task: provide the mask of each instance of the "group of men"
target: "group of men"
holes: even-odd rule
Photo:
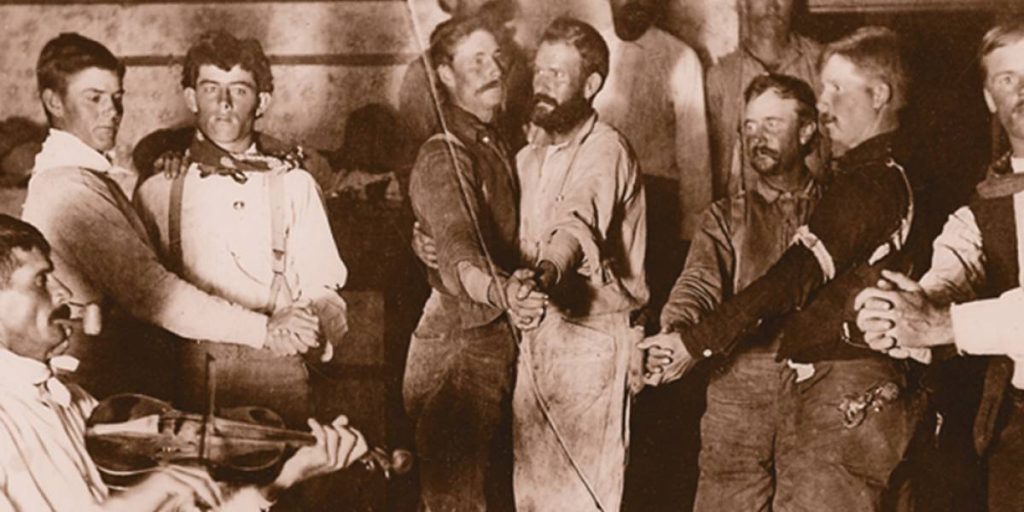
[[[923,169],[911,168],[899,115],[911,100],[901,39],[888,27],[864,27],[823,47],[789,39],[787,48],[816,62],[811,78],[792,77],[782,69],[796,62],[777,57],[771,66],[744,48],[767,72],[738,77],[743,94],[734,125],[740,140],[719,147],[721,158],[742,158],[727,172],[733,189],[706,211],[661,318],[661,332],[642,340],[630,318],[648,299],[644,273],[644,199],[628,141],[598,119],[591,106],[607,75],[607,47],[592,26],[566,17],[549,25],[536,49],[526,146],[513,156],[494,121],[501,107],[503,70],[497,38],[484,22],[467,16],[446,21],[433,33],[428,61],[441,92],[442,129],[420,148],[409,192],[418,221],[416,250],[430,269],[433,292],[411,343],[405,385],[406,406],[415,422],[425,504],[429,510],[614,510],[620,506],[631,390],[678,380],[704,359],[714,366],[703,423],[696,510],[881,510],[884,502],[912,508],[914,475],[900,474],[930,406],[921,375],[944,359],[925,347],[954,343],[963,354],[1009,356],[991,360],[976,431],[979,453],[986,457],[989,511],[1019,509],[1021,472],[1012,466],[1021,449],[1021,374],[1012,363],[1023,356],[1014,341],[1020,253],[1015,243],[1016,198],[1024,187],[1014,174],[1024,137],[1020,109],[1024,96],[1024,21],[1000,25],[986,35],[980,56],[987,104],[1006,130],[1014,152],[997,162],[971,205],[953,215],[935,244],[933,264],[919,285],[906,276],[929,245]],[[508,441],[500,425],[510,414],[514,457],[511,482],[499,447]],[[708,94],[730,94],[724,84]]]
[[[327,359],[347,329],[346,306],[339,294],[347,272],[339,257],[316,184],[304,169],[304,151],[255,132],[254,123],[269,107],[274,84],[268,59],[258,42],[217,31],[202,34],[188,51],[181,76],[185,103],[194,114],[196,128],[184,156],[184,167],[165,165],[165,171],[135,185],[110,160],[123,112],[123,64],[102,44],[77,34],[64,33],[45,44],[37,64],[38,91],[51,129],[34,166],[22,219],[0,217],[0,400],[0,451],[5,454],[0,470],[0,510],[196,510],[267,510],[282,496],[278,509],[308,510],[321,503],[304,491],[280,494],[297,483],[347,467],[367,451],[365,440],[340,416],[325,425],[315,420],[303,353]],[[251,487],[214,483],[204,466],[162,466],[141,483],[113,496],[87,448],[88,420],[98,401],[63,375],[79,362],[63,354],[72,344],[82,358],[84,374],[72,379],[105,396],[115,392],[154,391],[188,411],[213,413],[212,407],[255,405],[277,411],[290,429],[310,429],[316,443],[293,452],[269,481]],[[90,304],[99,306],[107,318],[101,336],[84,336],[68,322]],[[170,369],[174,389],[153,387],[153,372]],[[175,338],[143,325],[156,326],[182,338]]]

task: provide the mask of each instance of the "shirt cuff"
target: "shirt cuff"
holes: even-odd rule
[[[973,355],[1008,355],[1012,353],[1024,353],[1024,344],[1016,342],[1024,330],[1024,325],[1015,319],[1019,317],[1021,308],[1024,304],[1024,292],[1016,288],[998,298],[979,300],[961,304],[955,304],[950,307],[950,312],[954,341],[960,352]]]
[[[559,276],[563,276],[573,267],[578,255],[581,250],[581,246],[579,242],[576,238],[562,230],[557,230],[552,235],[549,241],[541,246],[537,260],[540,261],[547,260],[554,264],[559,273]]]
[[[257,349],[263,348],[267,337],[269,318],[268,316],[252,312],[252,314],[247,316],[237,327],[237,333],[235,341],[240,344]]]
[[[469,297],[477,302],[491,305],[489,298],[488,292],[493,279],[489,274],[467,261],[462,261],[457,264],[457,270],[461,284]]]

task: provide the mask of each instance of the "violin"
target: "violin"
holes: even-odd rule
[[[269,409],[258,407],[238,407],[222,409],[217,416],[178,411],[166,402],[140,394],[119,394],[105,399],[96,407],[86,424],[85,440],[87,450],[99,469],[104,481],[113,488],[125,488],[136,483],[153,470],[164,465],[201,465],[207,468],[214,480],[231,483],[265,485],[275,479],[285,460],[301,447],[316,444],[316,438],[310,433],[286,429],[281,417]],[[358,461],[367,469],[382,471],[385,477],[406,472],[412,467],[412,454],[400,449],[389,453],[379,448],[373,448]]]

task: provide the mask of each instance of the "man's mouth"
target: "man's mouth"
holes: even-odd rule
[[[49,323],[55,326],[61,330],[64,338],[66,339],[70,338],[74,330],[72,325],[74,321],[71,318],[71,309],[69,305],[64,303],[57,306],[51,313],[49,317]]]
[[[482,93],[492,89],[500,88],[501,83],[498,79],[493,81],[489,82],[484,85],[478,89],[478,93]]]

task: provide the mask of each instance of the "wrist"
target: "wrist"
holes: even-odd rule
[[[542,290],[549,290],[560,282],[561,273],[556,265],[552,262],[548,260],[541,260],[537,268],[539,273],[538,280],[538,284]]]

